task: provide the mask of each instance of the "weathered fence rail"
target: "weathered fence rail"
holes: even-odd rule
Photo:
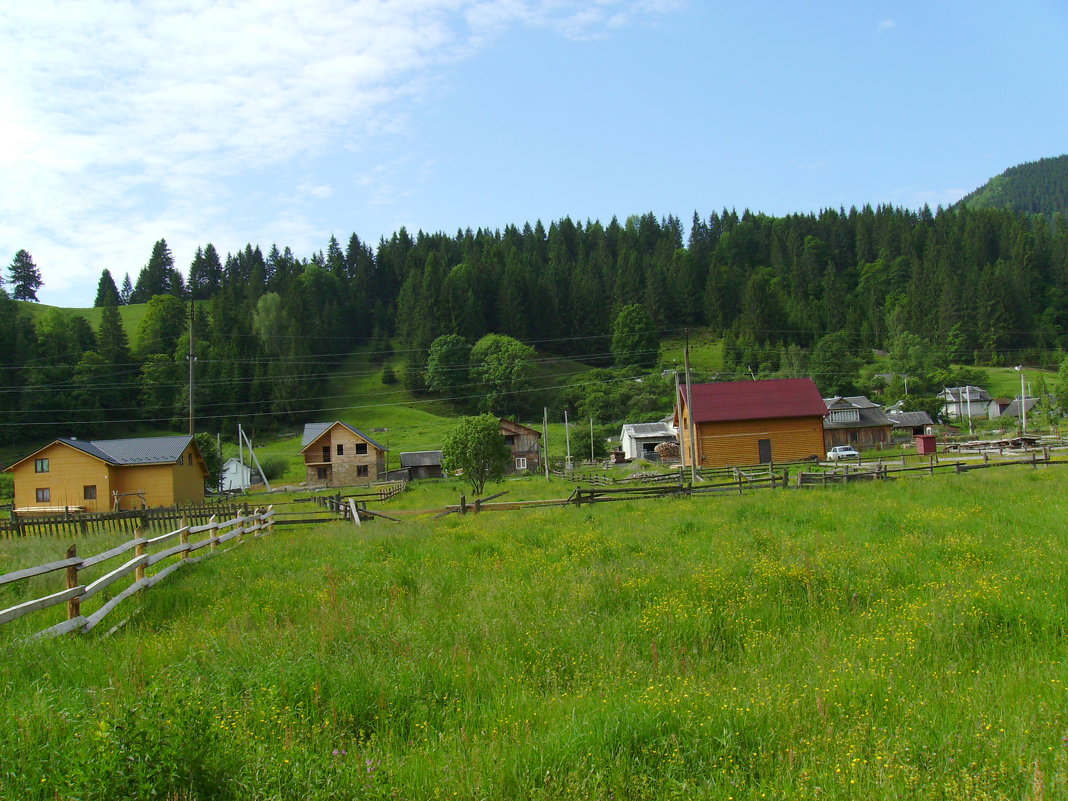
[[[9,522],[0,522],[0,536],[69,535],[83,535],[91,531],[108,531],[132,533],[138,530],[155,530],[177,525],[183,519],[192,524],[204,524],[213,516],[235,516],[240,508],[237,504],[220,503],[154,508],[115,512],[69,512],[53,514],[33,514],[12,512]]]
[[[64,559],[0,575],[0,586],[64,570],[66,574],[66,589],[0,610],[0,624],[11,622],[33,612],[67,603],[67,619],[32,635],[37,638],[76,632],[86,633],[94,628],[123,601],[140,591],[149,588],[183,566],[200,561],[240,545],[247,535],[259,537],[271,532],[276,521],[273,507],[261,512],[235,516],[222,522],[213,517],[202,525],[191,525],[185,520],[178,529],[147,539],[139,529],[134,538],[99,554],[79,558],[76,545],[69,546]],[[131,584],[105,602],[92,614],[84,615],[81,605],[133,573]],[[87,584],[80,583],[80,574],[94,566],[131,552],[135,553],[132,558]],[[146,570],[169,559],[177,560],[149,575]],[[236,539],[236,544],[220,550],[218,546]],[[209,551],[197,558],[190,555],[205,548]],[[151,551],[175,540],[177,544]],[[207,535],[195,541],[190,536]]]

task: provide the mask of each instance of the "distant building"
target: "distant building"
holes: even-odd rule
[[[400,453],[400,466],[408,471],[408,478],[412,480],[443,477],[443,453],[439,450]]]
[[[825,457],[824,425],[827,408],[814,382],[810,378],[694,384],[691,388],[696,447],[696,465],[710,467],[744,465]],[[686,392],[683,388],[678,394],[674,418],[681,437],[684,456],[689,457],[691,413],[686,404]]]
[[[194,438],[185,435],[104,440],[82,440],[74,438],[60,438],[9,466],[5,471],[14,474],[15,508],[33,511],[83,510],[89,512],[162,506],[203,501],[207,468]]]
[[[263,478],[258,471],[254,471],[250,465],[242,464],[239,459],[232,457],[223,464],[220,486],[220,491],[240,491],[246,489],[250,486],[264,483]]]
[[[655,449],[658,444],[666,442],[678,442],[673,425],[662,421],[650,423],[625,424],[622,428],[620,436],[621,446],[625,459],[637,459],[642,458],[657,461],[659,457]]]
[[[943,388],[937,395],[943,402],[943,415],[946,419],[957,420],[997,417],[1000,410],[994,400],[986,390],[980,387],[970,386]]]
[[[886,411],[891,422],[893,433],[911,441],[913,436],[933,433],[934,422],[926,411],[904,411],[899,408],[891,408]]]
[[[306,467],[308,485],[336,487],[368,484],[385,478],[385,457],[387,449],[359,430],[340,421],[323,423],[310,423],[305,425],[301,451]]]
[[[539,469],[541,461],[540,445],[541,441],[541,432],[519,423],[503,418],[499,418],[499,431],[504,438],[511,455],[511,459],[506,472],[511,473]]]
[[[891,442],[892,424],[884,409],[864,396],[836,396],[824,399],[828,411],[824,424],[824,437],[826,450],[841,445],[852,445],[859,448],[868,448]]]

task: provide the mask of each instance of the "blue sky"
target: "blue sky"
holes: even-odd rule
[[[401,227],[444,232],[563,217],[606,220],[649,211],[688,219],[727,207],[779,214],[882,202],[909,207],[949,204],[1011,165],[1068,152],[1068,6],[1062,2],[720,2],[689,0],[233,0],[227,3],[84,0],[76,4],[42,0],[7,5],[0,39],[0,258],[6,264],[20,247],[31,251],[43,275],[42,303],[89,306],[102,268],[135,278],[158,238],[165,238],[184,271],[198,246],[212,241],[223,254],[251,243],[288,245],[301,257],[354,233],[372,243]]]

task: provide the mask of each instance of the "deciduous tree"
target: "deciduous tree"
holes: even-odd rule
[[[501,480],[510,457],[510,453],[500,432],[498,419],[489,413],[477,416],[462,418],[447,438],[442,450],[445,470],[461,470],[463,478],[471,487],[474,495],[479,496],[488,482]]]

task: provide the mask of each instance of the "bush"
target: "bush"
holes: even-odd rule
[[[287,457],[280,455],[272,455],[264,458],[260,461],[261,466],[266,479],[270,481],[276,480],[284,475],[288,469],[289,461]]]

